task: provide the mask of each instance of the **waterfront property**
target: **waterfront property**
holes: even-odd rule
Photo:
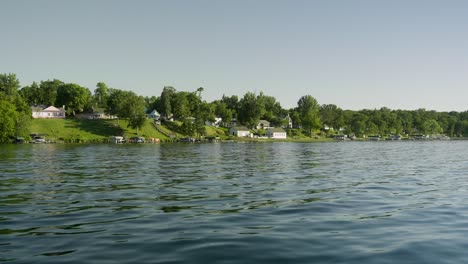
[[[110,140],[111,143],[118,144],[124,143],[124,138],[121,136],[112,136]]]
[[[231,127],[229,131],[229,134],[233,136],[240,137],[250,137],[251,135],[250,131],[247,127],[241,126],[237,126],[235,127]]]
[[[260,120],[256,127],[258,129],[266,129],[271,128],[270,123],[269,121],[265,120]]]
[[[65,118],[65,107],[59,108],[52,106],[36,105],[38,106],[33,106],[31,107],[32,113],[32,117],[35,118]]]
[[[148,111],[147,116],[148,118],[152,118],[156,120],[160,120],[161,118],[161,116],[157,110],[153,110],[149,112]]]
[[[266,132],[267,137],[275,139],[285,139],[287,138],[287,134],[285,130],[282,128],[268,128]]]

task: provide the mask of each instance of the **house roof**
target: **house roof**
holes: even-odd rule
[[[286,131],[282,128],[278,128],[280,127],[276,128],[269,128],[268,131],[273,132],[280,132],[285,133]]]
[[[268,124],[269,126],[270,122],[266,120],[259,120],[259,124],[258,122],[259,126],[261,124]]]
[[[50,106],[44,109],[43,110],[43,111],[52,112],[60,112],[61,110],[53,106]]]
[[[35,106],[32,106],[31,108],[33,112],[61,112],[65,109],[62,108],[60,109],[53,106],[48,106],[48,107],[44,105],[39,105]]]
[[[159,115],[158,111],[154,109],[152,110],[148,109],[146,112],[147,114],[152,115]]]
[[[246,127],[242,126],[238,126],[236,127],[231,128],[238,131],[249,131],[251,130]]]

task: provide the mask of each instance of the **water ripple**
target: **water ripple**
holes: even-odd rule
[[[36,145],[7,146],[0,148],[0,262],[13,263],[187,263],[463,263],[466,258],[468,206],[467,141],[454,142],[389,142],[304,144],[300,143],[244,143],[133,145]]]

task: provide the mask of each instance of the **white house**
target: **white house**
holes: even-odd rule
[[[211,126],[218,127],[220,126],[222,122],[222,118],[216,117],[214,120],[214,122],[210,121],[206,120],[208,121],[205,121],[205,125],[207,126]]]
[[[37,105],[39,106],[33,106],[31,107],[32,111],[32,117],[35,118],[65,118],[65,109],[64,107],[60,108],[55,108],[57,107],[51,106],[47,107],[42,105]]]
[[[161,115],[159,114],[157,110],[153,110],[147,114],[148,119],[149,118],[152,118],[156,120],[159,120],[161,117]]]
[[[258,129],[266,129],[270,128],[270,122],[266,120],[260,120],[256,127]]]
[[[281,128],[270,128],[266,130],[267,137],[275,139],[285,139],[287,138],[287,134],[285,130]]]
[[[250,130],[246,127],[242,127],[237,126],[239,127],[231,127],[229,131],[229,134],[233,136],[242,137],[250,137]]]

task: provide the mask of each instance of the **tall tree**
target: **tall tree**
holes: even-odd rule
[[[233,118],[237,118],[238,116],[239,104],[239,100],[238,96],[234,95],[229,97],[230,96],[227,96],[223,95],[221,101],[221,102],[225,103],[228,109],[231,110],[232,116]]]
[[[20,93],[18,92],[19,86],[19,80],[17,79],[15,74],[0,74],[0,143],[4,143],[9,141],[9,139],[15,136],[27,136],[29,129],[29,123],[32,117],[31,108],[24,100]]]
[[[16,129],[16,121],[18,116],[18,112],[15,111],[15,106],[8,101],[0,98],[0,143],[5,143],[10,141],[11,137],[15,135]]]
[[[125,112],[125,102],[127,98],[126,92],[118,89],[114,89],[113,88],[109,89],[109,97],[107,101],[106,113],[110,115],[116,115],[117,117],[121,117],[120,115]]]
[[[322,122],[335,130],[339,130],[344,124],[343,112],[342,109],[337,106],[333,104],[325,104],[320,107],[320,118]]]
[[[91,93],[87,88],[79,86],[78,84],[69,83],[65,84],[59,86],[57,90],[57,105],[63,105],[66,107],[66,111],[68,115],[73,114],[73,115],[77,112],[83,112],[85,109],[90,108],[91,98]]]
[[[222,122],[226,125],[230,123],[232,119],[232,113],[231,109],[228,109],[227,104],[224,102],[219,100],[214,102],[213,103],[215,107],[214,114],[222,119]]]
[[[59,80],[55,79],[53,80],[41,81],[40,85],[39,86],[39,95],[38,93],[39,102],[37,103],[42,104],[48,106],[63,106],[58,103],[56,103],[57,97],[57,91],[60,86],[64,85],[64,82],[63,82]]]
[[[33,82],[30,86],[22,87],[20,91],[19,89],[19,93],[21,96],[25,101],[25,102],[31,106],[36,105],[41,103],[40,100],[40,94],[39,85],[35,82]]]
[[[189,93],[187,92],[177,92],[172,96],[171,105],[173,115],[175,119],[182,120],[190,116],[191,114],[191,108],[190,110],[191,105],[189,103],[189,97],[188,99]]]
[[[172,104],[173,97],[176,93],[176,89],[174,87],[170,86],[165,86],[161,94],[160,99],[160,107],[161,108],[157,109],[162,116],[166,118],[168,118],[172,115],[173,111]]]
[[[17,95],[18,89],[20,88],[20,84],[18,79],[16,78],[16,74],[10,73],[8,74],[0,74],[0,93],[1,93],[9,97],[13,97]]]
[[[127,92],[127,98],[124,104],[124,109],[126,109],[124,113],[122,113],[124,117],[128,118],[129,122],[128,121],[128,126],[137,130],[137,135],[139,130],[144,124],[146,119],[145,110],[145,102],[143,97],[137,95],[132,92]]]
[[[301,97],[298,102],[298,110],[302,125],[304,129],[308,130],[310,136],[312,136],[312,130],[320,127],[319,110],[319,106],[316,99],[310,95],[306,95]]]
[[[109,96],[109,89],[105,83],[101,82],[99,82],[98,84],[97,82],[96,88],[94,91],[94,99],[99,107],[106,108],[107,106],[107,100]]]
[[[246,125],[251,128],[258,124],[259,120],[263,115],[265,111],[265,107],[262,98],[257,96],[253,93],[247,92],[244,96],[239,102],[239,109],[238,118],[241,123]]]

